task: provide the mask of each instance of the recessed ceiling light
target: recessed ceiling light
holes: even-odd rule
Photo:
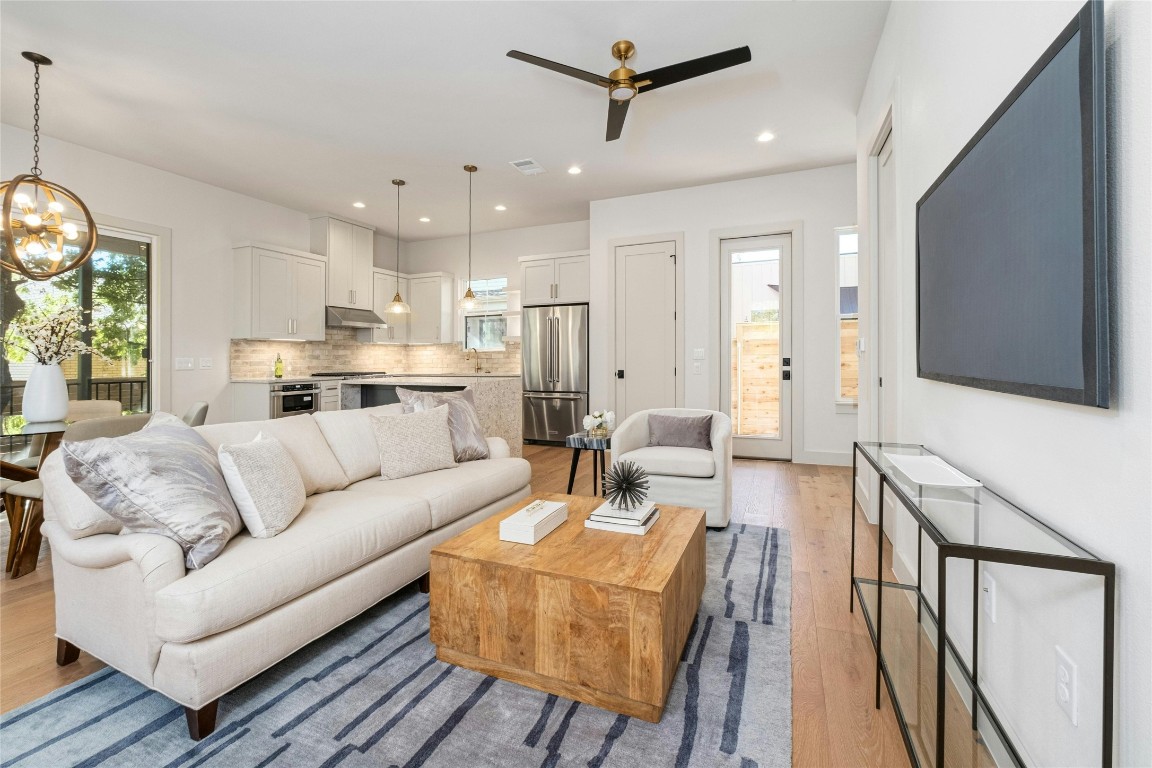
[[[757,138],[757,142],[765,143],[771,141],[775,138],[775,135],[770,132],[766,131],[759,134]]]
[[[568,169],[568,173],[573,175],[577,175],[581,173],[582,169],[577,165],[573,165]]]
[[[357,201],[352,204],[354,208],[361,208],[359,209],[366,208],[365,203]]]
[[[507,207],[504,205],[500,204],[495,206],[495,210],[498,211],[506,211]]]
[[[419,221],[423,223],[427,223],[431,221],[432,220],[428,217],[421,217],[420,216]]]

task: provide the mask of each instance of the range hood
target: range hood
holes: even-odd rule
[[[374,328],[386,328],[387,324],[380,316],[370,310],[356,309],[342,307],[326,306],[326,325],[330,327]]]

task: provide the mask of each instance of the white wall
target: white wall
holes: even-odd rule
[[[835,407],[839,341],[835,299],[837,260],[833,228],[856,224],[855,166],[850,164],[832,167],[592,202],[590,223],[592,299],[590,311],[591,401],[594,408],[610,403],[615,387],[609,355],[613,311],[610,240],[642,236],[683,234],[684,315],[683,359],[691,361],[693,348],[707,350],[702,375],[693,375],[689,364],[684,377],[684,407],[719,408],[720,399],[720,348],[718,231],[764,225],[763,233],[780,231],[775,225],[797,221],[802,228],[802,252],[793,246],[793,338],[794,370],[793,403],[794,461],[847,464],[857,425],[855,414],[838,414]]]
[[[573,222],[472,234],[472,275],[477,278],[507,275],[510,290],[519,290],[519,271],[518,258],[524,256],[587,249],[589,244],[589,223],[585,221]],[[467,236],[437,239],[409,242],[402,245],[402,271],[409,273],[436,271],[450,272],[459,280],[467,277]]]
[[[309,247],[309,222],[306,214],[65,142],[42,137],[41,156],[46,178],[62,184],[80,196],[97,218],[104,215],[171,229],[171,306],[156,306],[156,312],[171,313],[172,357],[212,357],[215,367],[210,370],[170,371],[171,393],[159,393],[157,406],[180,413],[195,400],[209,401],[209,421],[227,420],[231,412],[228,367],[231,326],[231,245],[240,240],[259,240],[302,250]],[[31,158],[31,133],[4,124],[0,128],[0,174],[6,179],[27,171]]]
[[[1148,260],[1150,194],[1149,3],[1105,3],[1109,121],[1109,198],[1113,283],[1114,400],[1109,411],[964,388],[917,378],[915,364],[914,204],[1080,8],[1075,2],[977,3],[893,3],[858,113],[858,181],[863,275],[870,274],[868,157],[887,113],[892,109],[896,163],[899,304],[897,440],[926,444],[967,469],[1062,532],[1118,566],[1118,597],[1116,765],[1152,766],[1150,681],[1152,652],[1152,511],[1152,331],[1148,297],[1152,281]],[[1051,576],[1027,569],[1000,567],[998,623],[983,622],[981,658],[996,667],[987,684],[1029,759],[1043,765],[1099,765],[1099,708],[1100,580]],[[1069,650],[1081,671],[1080,727],[1073,728],[1054,705],[1054,644]],[[960,605],[960,622],[950,625],[967,649],[963,601],[970,598],[971,578],[959,567],[950,572],[949,605]],[[871,429],[870,403],[861,402],[862,433]],[[871,318],[868,293],[862,296],[862,329]],[[915,550],[900,553],[911,569]]]

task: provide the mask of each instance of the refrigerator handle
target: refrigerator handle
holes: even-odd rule
[[[552,328],[554,317],[548,316],[548,355],[546,380],[548,384],[556,383],[552,377],[554,365],[554,356],[555,358],[554,343],[555,339]]]
[[[557,316],[554,330],[555,336],[555,353],[553,356],[553,370],[554,380],[558,385],[560,382],[560,363],[559,359],[560,347],[560,318]]]

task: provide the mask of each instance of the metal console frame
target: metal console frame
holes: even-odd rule
[[[978,717],[981,707],[1017,766],[1025,766],[1024,762],[978,684],[979,642],[979,586],[981,561],[1103,576],[1103,674],[1101,767],[1113,767],[1114,711],[1115,588],[1116,564],[1100,559],[1016,505],[1008,502],[1045,532],[1073,549],[1086,553],[1086,558],[950,542],[897,483],[893,481],[865,447],[873,448],[878,452],[885,446],[919,449],[930,455],[934,453],[922,445],[854,441],[853,445],[851,522],[850,611],[854,611],[854,599],[860,601],[871,639],[876,651],[875,706],[881,708],[881,677],[885,681],[911,762],[917,768],[923,768],[918,757],[882,651],[883,609],[883,587],[916,592],[918,624],[925,609],[936,625],[937,638],[935,766],[944,766],[947,660],[950,652],[964,680],[972,689],[972,729],[978,731]],[[884,493],[886,486],[918,524],[916,574],[916,585],[883,581],[883,553]],[[973,560],[972,669],[968,669],[947,634],[946,623],[947,563],[949,558]],[[876,580],[855,576],[856,546],[857,458],[863,456],[879,477]],[[925,532],[938,548],[937,615],[928,604],[921,588],[921,550]],[[875,585],[877,598],[875,624],[865,607],[862,585]]]

